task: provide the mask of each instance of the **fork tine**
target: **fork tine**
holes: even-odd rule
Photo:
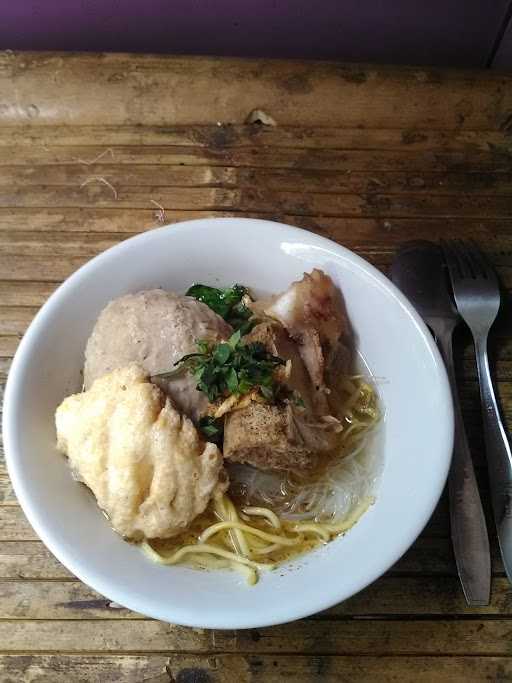
[[[458,261],[455,254],[450,241],[440,239],[440,243],[446,264],[452,281],[460,279],[461,275]]]
[[[457,240],[454,242],[456,251],[463,273],[463,277],[474,279],[479,276],[479,269],[475,267],[471,254],[466,243],[462,240]]]
[[[452,240],[448,241],[442,241],[445,258],[450,274],[452,281],[463,279],[468,277],[472,277],[467,263],[459,246],[459,242]]]
[[[484,277],[498,286],[498,279],[495,270],[481,251],[476,243],[472,240],[468,240],[467,245],[469,251],[470,251],[472,258],[478,265],[478,267]]]
[[[493,267],[483,254],[476,243],[472,240],[465,241],[461,240],[453,240],[446,242],[442,241],[445,258],[450,271],[450,275],[453,282],[457,276],[461,279],[485,279],[499,289],[499,281]]]
[[[469,240],[461,243],[461,247],[470,266],[473,273],[473,278],[486,278],[486,270],[482,262],[482,256],[474,242]]]

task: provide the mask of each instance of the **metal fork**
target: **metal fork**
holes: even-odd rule
[[[495,320],[499,310],[501,301],[499,284],[495,271],[473,242],[452,241],[441,243],[451,279],[455,301],[460,314],[472,332],[475,348],[478,373],[492,505],[500,548],[508,579],[512,582],[512,453],[499,412],[489,366],[487,348],[488,333]]]

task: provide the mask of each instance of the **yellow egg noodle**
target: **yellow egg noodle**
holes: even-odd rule
[[[233,501],[228,494],[217,496],[211,503],[210,515],[205,516],[204,527],[183,545],[175,540],[168,546],[157,549],[146,540],[140,546],[153,561],[167,565],[181,564],[206,569],[232,568],[240,571],[251,585],[256,583],[261,571],[274,569],[278,563],[300,554],[349,530],[375,501],[372,495],[353,496],[350,507],[342,509],[342,514],[332,504],[332,498],[339,486],[340,472],[365,449],[380,419],[376,390],[363,375],[355,375],[341,380],[336,396],[340,406],[338,413],[341,417],[343,426],[337,451],[313,473],[295,472],[283,473],[280,501],[269,500],[267,505],[247,505]]]

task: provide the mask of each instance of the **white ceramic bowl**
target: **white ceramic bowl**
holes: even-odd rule
[[[35,318],[20,345],[10,372],[5,398],[4,431],[8,469],[19,500],[32,526],[54,555],[77,577],[108,598],[142,614],[178,624],[207,628],[259,627],[290,621],[327,608],[355,594],[384,573],[406,551],[426,524],[441,494],[450,463],[453,429],[451,398],[442,361],[424,324],[401,293],[377,270],[355,254],[333,242],[300,229],[266,221],[233,218],[192,221],[147,232],[111,248],[79,269],[53,294]],[[84,347],[98,313],[111,299],[126,293],[156,287],[182,292],[194,281],[224,286],[239,281],[260,294],[278,292],[316,266],[327,271],[342,288],[361,351],[374,375],[387,379],[379,388],[387,414],[382,436],[385,462],[375,504],[346,535],[292,563],[291,567],[264,574],[257,585],[249,588],[237,572],[208,572],[155,565],[113,532],[89,493],[72,479],[66,461],[55,449],[54,410],[65,396],[80,389]]]

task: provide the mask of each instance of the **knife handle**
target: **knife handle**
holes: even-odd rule
[[[487,351],[487,335],[475,335],[475,345],[482,409],[484,431],[491,497],[499,544],[506,573],[512,583],[512,457],[511,450],[500,415],[493,386],[489,365]]]
[[[467,603],[471,606],[489,605],[491,578],[490,552],[486,523],[465,431],[459,400],[453,363],[452,338],[452,329],[448,329],[437,338],[445,363],[451,387],[454,407],[455,433],[453,457],[448,481],[449,489],[451,536],[458,573]]]

